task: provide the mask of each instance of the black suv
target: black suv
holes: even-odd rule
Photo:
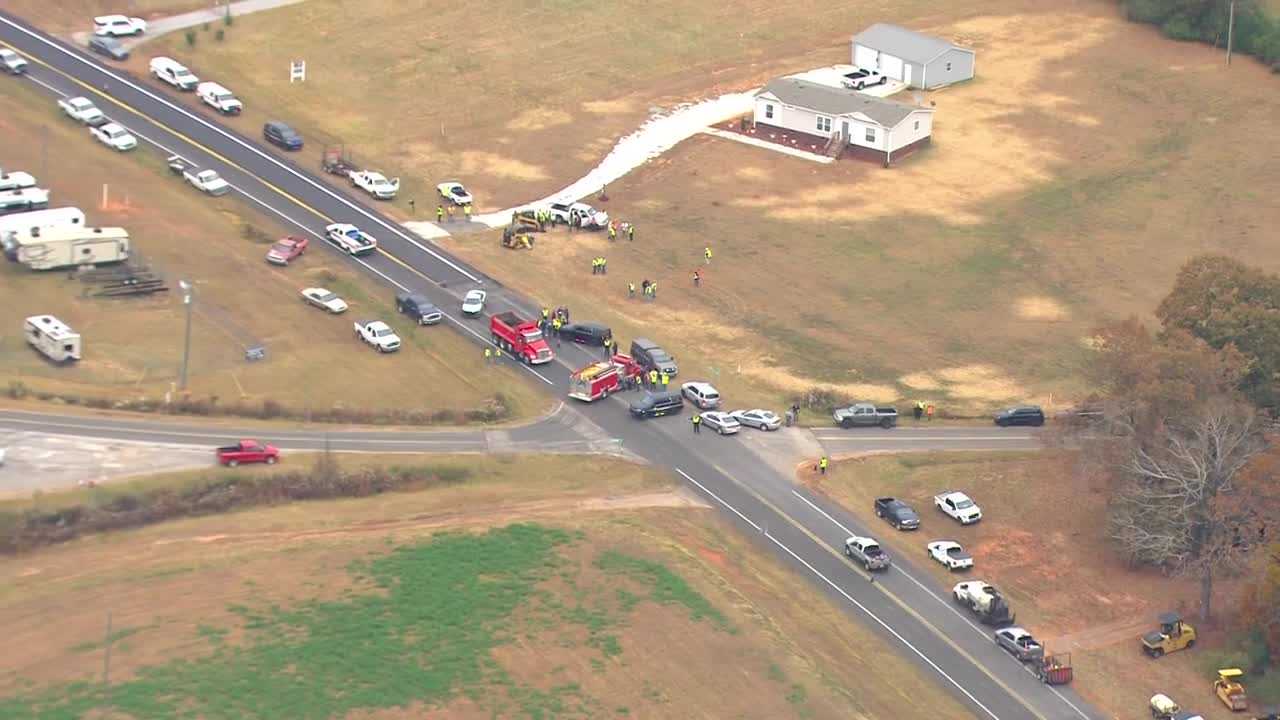
[[[271,121],[264,124],[263,135],[268,142],[286,150],[295,151],[303,148],[303,138],[286,123],[279,121]]]
[[[443,313],[423,295],[418,293],[402,293],[396,295],[396,307],[397,311],[406,315],[415,320],[420,325],[428,325],[440,323],[443,318]]]
[[[605,340],[612,338],[611,328],[595,323],[570,323],[561,327],[560,334],[563,339],[579,344],[599,346],[603,346]]]
[[[643,338],[637,338],[631,343],[630,353],[633,359],[644,369],[655,369],[673,377],[678,374],[678,367],[674,359],[658,345],[650,340]]]
[[[1026,426],[1043,426],[1045,422],[1045,417],[1041,408],[1037,406],[1017,406],[1002,411],[994,416],[994,424],[1003,427],[1021,425]]]
[[[652,392],[630,404],[630,411],[632,415],[639,419],[663,416],[683,412],[683,401],[679,393],[667,392]]]

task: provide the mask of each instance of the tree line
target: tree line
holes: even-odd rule
[[[1217,47],[1226,47],[1231,0],[1121,0],[1121,6],[1129,20],[1157,25],[1165,35],[1177,40],[1206,42]],[[1280,18],[1276,18],[1256,0],[1236,0],[1233,44],[1234,50],[1257,57],[1275,71],[1280,72]]]

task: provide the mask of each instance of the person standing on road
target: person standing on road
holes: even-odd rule
[[[915,403],[913,410],[913,416],[916,421],[921,420],[924,412],[925,406],[924,402],[918,399]]]
[[[628,223],[627,228],[627,233],[629,242],[633,242],[635,235],[635,227],[634,223]]]
[[[444,217],[444,210],[443,206],[438,204],[436,213],[437,219],[437,223],[443,223]]]
[[[695,287],[700,287],[701,275],[699,270],[695,269],[693,272],[693,283]]]
[[[561,329],[563,325],[559,316],[557,315],[552,321],[552,329],[554,334],[557,347],[561,347]]]
[[[492,360],[492,351],[490,347],[485,347],[484,352],[484,359],[486,365],[491,364]]]
[[[709,246],[704,247],[704,256],[705,264],[709,265],[711,261],[712,257],[712,252]]]
[[[828,465],[828,458],[825,456],[821,456],[819,463],[819,471],[821,475],[825,475],[827,471]]]
[[[700,432],[700,427],[702,420],[700,414],[695,414],[691,419],[692,424],[694,433],[697,434]]]
[[[603,257],[601,259],[601,274],[607,274],[607,259]]]
[[[657,389],[659,380],[658,373],[656,369],[651,369],[648,373],[649,385],[651,389]]]
[[[935,406],[931,403],[927,405],[926,410],[927,421],[931,422],[934,416],[935,410]]]
[[[465,218],[468,223],[471,221],[472,211],[472,206],[469,202],[468,204],[463,205]]]
[[[628,282],[628,295],[629,299],[634,299],[635,295],[636,289],[634,282]]]
[[[670,376],[664,370],[660,375],[660,380],[663,391],[667,391],[669,384],[670,380]]]

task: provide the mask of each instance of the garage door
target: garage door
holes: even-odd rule
[[[860,45],[855,45],[854,63],[857,67],[871,69],[877,69],[877,59],[879,54],[876,50]]]
[[[899,58],[886,54],[880,54],[880,71],[885,75],[892,79],[901,80],[903,71],[903,61]]]

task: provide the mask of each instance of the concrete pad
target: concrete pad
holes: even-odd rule
[[[450,233],[435,223],[424,221],[413,221],[404,223],[404,227],[418,236],[428,240],[432,240],[451,236]]]
[[[737,133],[713,128],[707,128],[702,131],[706,134],[799,158],[822,164],[829,164],[834,162],[834,158],[762,140]]]
[[[214,463],[212,452],[206,449],[145,443],[136,443],[4,430],[0,430],[0,446],[5,449],[5,463],[0,468],[0,497],[27,496],[37,491],[51,491],[70,488],[89,483],[103,483],[131,476],[186,469],[212,467]]]
[[[783,427],[776,431],[766,432],[748,428],[743,428],[736,437],[763,461],[789,481],[795,481],[797,468],[806,463],[815,463],[825,452],[822,446],[809,430],[796,427]]]
[[[845,89],[842,83],[846,75],[859,69],[855,66],[842,64],[819,68],[790,75],[788,77],[807,81],[839,89]],[[895,80],[889,80],[884,84],[871,87],[856,92],[875,97],[886,98],[899,92],[907,87],[905,83]]]

